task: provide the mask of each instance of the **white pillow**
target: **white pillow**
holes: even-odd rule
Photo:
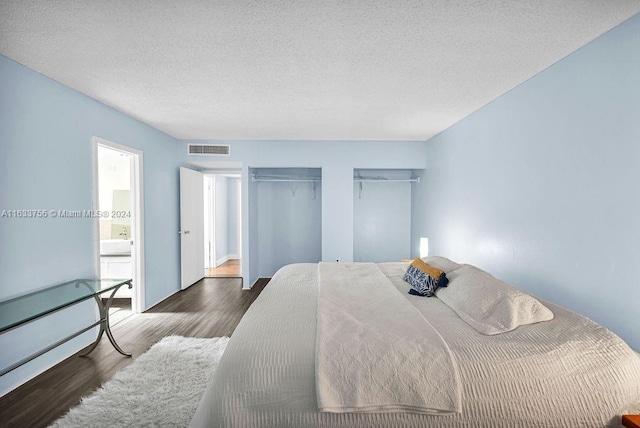
[[[553,313],[533,297],[515,288],[485,272],[473,266],[463,264],[462,267],[447,273],[449,283],[446,288],[439,288],[436,292],[436,296],[452,309],[468,324],[481,333],[487,335],[493,335],[508,332],[520,326],[550,320],[554,317]]]

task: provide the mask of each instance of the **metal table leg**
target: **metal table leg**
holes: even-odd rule
[[[102,337],[103,333],[106,333],[109,340],[114,348],[120,353],[125,356],[130,357],[133,355],[122,350],[115,340],[111,331],[109,321],[109,309],[116,293],[120,286],[114,289],[107,301],[106,305],[102,303],[102,301],[98,294],[94,296],[100,312],[100,323],[99,325],[100,329],[96,341],[91,344],[89,349],[84,353],[79,356],[83,357],[86,356],[96,348]],[[132,288],[131,282],[128,282],[128,288]]]

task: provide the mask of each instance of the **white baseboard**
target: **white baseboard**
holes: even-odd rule
[[[215,265],[216,268],[230,260],[230,259],[229,255],[228,255],[216,260]]]
[[[258,277],[249,287],[245,287],[243,283],[243,285],[242,289],[245,290],[249,290],[261,279],[267,279],[265,278],[272,279],[269,277]]]
[[[230,260],[236,260],[240,258],[237,254],[229,254],[217,260],[216,259],[215,267],[218,267],[223,264]]]

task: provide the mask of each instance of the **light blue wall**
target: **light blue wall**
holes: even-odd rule
[[[242,220],[243,224],[242,229],[242,246],[241,265],[243,281],[243,288],[250,288],[259,277],[259,258],[258,245],[256,245],[256,231],[258,231],[258,215],[253,215],[253,212],[258,205],[258,190],[259,182],[255,182],[247,179],[248,169],[245,167],[242,180]],[[253,235],[249,238],[248,231],[252,231]],[[249,241],[253,241],[251,246]]]
[[[0,210],[36,209],[49,210],[92,210],[92,135],[142,150],[144,154],[146,269],[146,304],[156,303],[179,289],[178,194],[178,177],[175,150],[176,140],[73,90],[22,66],[0,55]],[[0,299],[5,299],[70,279],[94,276],[94,225],[92,219],[22,219],[0,218]],[[34,350],[70,334],[75,326],[95,318],[95,304],[87,303],[0,336],[0,366],[5,367]],[[92,341],[94,336],[89,332],[28,364],[0,378],[0,395]]]
[[[228,179],[223,176],[215,176],[215,190],[214,194],[215,198],[215,234],[214,239],[216,247],[216,258],[220,260],[229,255],[228,208]]]
[[[228,178],[228,249],[229,255],[234,255],[239,256],[239,232],[238,209],[238,189],[240,185],[240,180],[237,178]]]
[[[256,218],[250,221],[248,213],[251,204],[258,204],[255,190],[258,183],[252,183],[249,178],[249,168],[289,167],[322,168],[322,261],[353,261],[353,171],[357,168],[382,169],[423,169],[426,164],[426,145],[422,142],[390,142],[374,141],[368,142],[336,141],[183,141],[183,146],[178,150],[180,162],[238,162],[242,164],[242,265],[243,287],[250,287],[258,277],[258,263],[252,263],[258,256],[256,246],[249,246],[250,232],[258,227]],[[194,143],[217,143],[230,145],[230,156],[214,156],[208,157],[192,155],[187,155],[187,144]]]
[[[640,352],[640,328],[638,305],[640,297],[640,15],[637,15],[427,142],[428,150],[428,170],[414,202],[418,207],[415,212],[414,238],[428,235],[432,253],[445,255],[457,261],[475,264],[508,281],[541,297],[581,313],[611,329]]]
[[[411,251],[411,229],[412,183],[407,181],[381,181],[377,182],[354,182],[353,189],[354,219],[354,262],[391,262],[409,258]],[[383,177],[389,179],[409,179],[412,175],[411,171],[385,170],[358,170],[361,177]]]

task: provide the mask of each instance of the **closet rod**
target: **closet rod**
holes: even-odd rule
[[[419,177],[407,179],[397,179],[375,178],[363,178],[355,177],[354,180],[356,182],[415,182],[419,183],[420,182],[420,178]]]
[[[258,182],[262,181],[265,182],[321,182],[321,179],[315,178],[270,178],[252,177],[252,181],[254,182]]]

